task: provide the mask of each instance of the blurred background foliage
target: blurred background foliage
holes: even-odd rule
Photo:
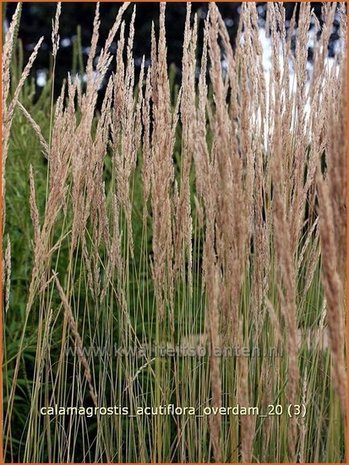
[[[93,21],[96,6],[95,2],[63,3],[60,24],[60,36],[61,40],[56,71],[56,93],[58,93],[62,82],[68,72],[74,73],[82,73],[87,60],[92,31]],[[56,7],[56,2],[42,3],[29,2],[23,4],[22,16],[18,35],[23,48],[23,60],[26,62],[37,41],[44,35],[44,42],[33,68],[33,73],[38,93],[45,86],[49,72],[49,65],[51,58],[51,29]],[[180,81],[180,66],[182,54],[183,35],[186,11],[186,2],[168,3],[166,12],[168,47],[168,64],[172,65],[176,79]],[[133,3],[136,7],[135,38],[135,45],[134,49],[136,66],[140,67],[143,54],[148,60],[150,55],[150,41],[152,22],[157,28],[159,12],[159,3]],[[241,3],[237,2],[218,3],[233,44],[237,33]],[[103,43],[116,16],[120,3],[108,2],[101,2],[100,46]],[[16,3],[3,3],[3,17],[5,21],[5,32],[16,7]],[[207,14],[208,2],[195,2],[192,6],[193,13],[197,13],[200,19],[204,20]],[[297,2],[285,2],[286,18],[288,23],[296,7],[296,19],[298,16]],[[258,10],[262,27],[264,23],[266,12],[266,2],[258,2]],[[338,36],[338,25],[336,22],[332,34],[329,55],[333,54],[335,43]],[[321,3],[313,1],[312,6],[321,23]],[[125,20],[128,25],[133,9],[131,6],[125,14]],[[311,43],[308,50],[309,62],[312,58]],[[199,38],[199,54],[200,52],[200,36]]]

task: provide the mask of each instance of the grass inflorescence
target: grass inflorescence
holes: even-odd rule
[[[268,3],[265,31],[270,40],[271,62],[266,72],[256,4],[242,2],[239,28],[234,48],[216,4],[209,4],[206,20],[201,20],[187,5],[180,86],[176,88],[167,60],[165,4],[161,2],[158,26],[152,28],[150,61],[144,58],[138,70],[133,53],[136,8],[124,3],[103,45],[99,47],[100,12],[97,5],[84,81],[80,74],[69,73],[56,100],[55,66],[59,48],[60,3],[53,22],[51,77],[38,99],[30,74],[43,39],[36,44],[28,63],[21,69],[21,46],[16,37],[22,8],[19,3],[4,40],[2,78],[3,241],[4,279],[4,450],[7,461],[21,462],[344,462],[346,391],[345,349],[346,151],[346,24],[344,4],[324,3],[321,25],[308,3],[300,3],[287,28],[283,4]],[[341,24],[335,56],[330,61],[327,52],[334,20]],[[234,406],[258,408],[261,415],[227,414]],[[92,408],[95,414],[58,414],[60,408]],[[313,62],[309,70],[307,51],[310,31],[313,38]],[[166,414],[143,414],[148,407],[163,408]],[[103,408],[118,407],[112,415],[103,415]],[[134,8],[130,21],[124,21],[125,10]],[[42,409],[52,408],[52,415],[44,415]]]

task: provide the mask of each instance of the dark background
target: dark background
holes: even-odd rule
[[[56,77],[59,90],[61,80],[66,76],[68,71],[75,72],[79,71],[79,62],[73,60],[73,46],[78,44],[77,28],[80,24],[83,65],[86,64],[91,37],[95,8],[95,3],[81,2],[83,3],[62,3],[62,12],[60,22],[60,32],[61,42],[57,60]],[[56,3],[38,3],[32,2],[23,4],[22,14],[18,36],[22,40],[25,64],[36,42],[43,34],[44,40],[42,48],[34,65],[33,72],[37,77],[45,75],[50,65],[51,49],[51,28],[56,9]],[[135,41],[134,48],[136,60],[136,66],[139,66],[143,55],[149,59],[150,53],[150,37],[152,21],[157,27],[159,12],[159,3],[133,3],[124,15],[127,25],[133,10],[133,6],[136,5]],[[180,66],[182,54],[183,35],[186,10],[186,2],[179,3],[168,3],[166,10],[166,20],[168,47],[168,62],[175,65],[176,75],[180,79]],[[237,30],[241,3],[217,3],[224,19],[233,44]],[[120,3],[102,3],[100,7],[101,18],[100,37],[99,44],[102,45],[115,18]],[[207,2],[197,2],[192,4],[192,12],[197,12],[202,20],[206,17],[208,6]],[[16,7],[16,3],[4,4],[6,22],[5,28],[9,23]],[[287,20],[291,18],[294,8],[299,8],[297,3],[284,2]],[[258,9],[261,25],[263,25],[266,12],[266,3],[258,1]],[[337,32],[338,25],[334,26],[329,54],[333,55],[333,45],[338,37]],[[321,22],[321,3],[312,3],[315,12]],[[308,55],[311,62],[312,50],[308,49]],[[202,26],[199,30],[202,35]],[[39,79],[36,84],[41,84]]]

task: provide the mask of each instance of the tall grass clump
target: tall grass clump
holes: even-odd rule
[[[3,43],[2,84],[2,174],[3,224],[4,452],[8,462],[340,462],[345,460],[346,361],[345,357],[346,299],[346,102],[346,5],[325,2],[320,23],[308,3],[298,4],[288,26],[283,4],[268,3],[265,30],[272,57],[266,70],[256,3],[242,3],[237,38],[233,46],[218,7],[210,2],[205,21],[193,14],[188,3],[184,32],[180,85],[175,84],[167,61],[166,4],[159,3],[159,22],[151,27],[151,57],[145,57],[137,68],[134,55],[136,5],[122,4],[103,44],[99,36],[100,10],[97,2],[89,55],[82,74],[69,73],[60,90],[55,81],[61,11],[59,2],[53,22],[51,76],[39,97],[30,73],[43,41],[39,39],[26,65],[21,64],[22,46],[17,38],[22,4],[18,4]],[[334,21],[341,25],[333,58],[329,58],[328,49]],[[140,412],[148,407],[168,409],[166,414]],[[313,61],[308,64],[308,41],[313,40]],[[241,408],[257,407],[246,416]],[[105,414],[106,407],[116,407],[112,414]],[[239,414],[224,411],[235,406]]]

